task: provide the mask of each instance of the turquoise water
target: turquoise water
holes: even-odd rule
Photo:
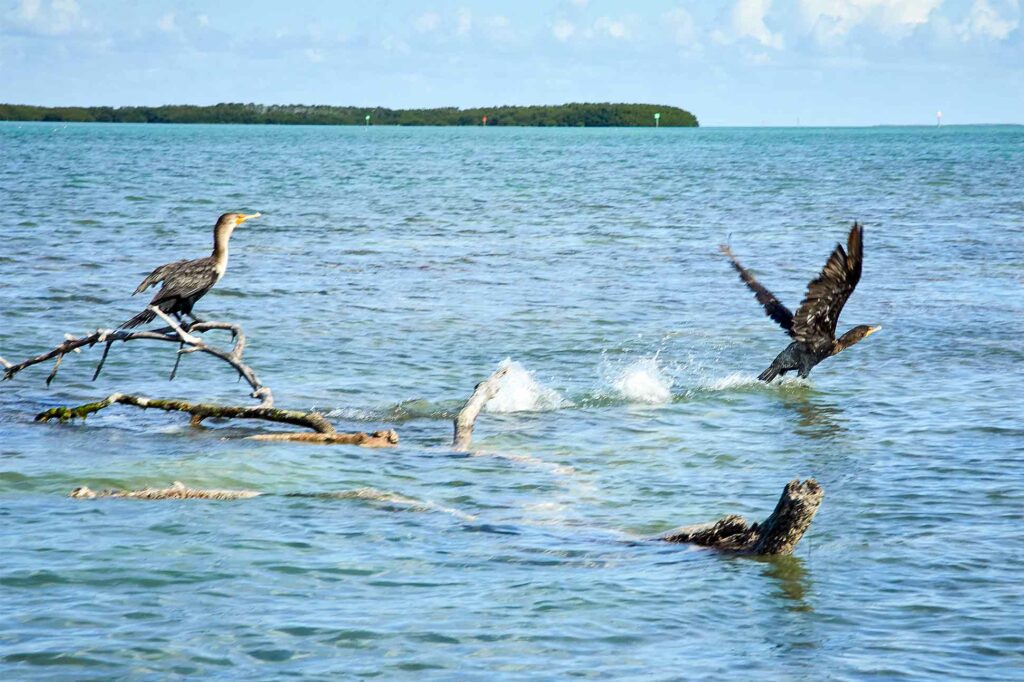
[[[236,232],[228,275],[195,309],[203,317],[241,322],[251,339],[247,357],[284,407],[322,409],[345,429],[397,428],[403,441],[391,451],[243,441],[259,424],[214,424],[196,431],[180,416],[113,408],[74,425],[34,424],[31,417],[48,406],[89,401],[116,391],[248,403],[246,387],[210,359],[188,355],[172,384],[170,347],[116,346],[99,381],[90,383],[96,350],[68,357],[49,390],[43,365],[0,385],[0,678],[23,679],[370,677],[419,679],[632,678],[1024,678],[1024,408],[1024,127],[668,130],[436,129],[0,124],[0,356],[16,362],[73,334],[118,324],[146,302],[128,294],[159,263],[208,253],[212,222],[227,209],[264,212]],[[753,379],[787,343],[715,249],[723,240],[791,308],[854,218],[865,222],[865,273],[839,324],[882,324],[884,331],[816,368],[809,380],[764,387]],[[815,476],[827,493],[818,517],[793,557],[759,561],[636,540],[643,535],[736,512],[757,520],[769,514],[785,482]],[[166,486],[177,479],[193,487],[248,488],[272,494],[235,502],[67,499],[71,488]],[[450,452],[450,418],[474,386],[507,358],[516,363],[511,380],[478,422],[473,453]],[[361,495],[329,499],[286,497],[289,492],[347,492]]]

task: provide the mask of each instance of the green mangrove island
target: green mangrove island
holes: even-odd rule
[[[152,107],[45,107],[0,103],[0,120],[15,121],[160,123],[302,124],[307,125],[351,125],[466,126],[477,125],[508,126],[635,127],[697,127],[699,120],[690,112],[677,107],[647,104],[577,103],[546,106],[509,106],[470,108],[399,109],[310,105],[262,105],[250,103],[223,103],[209,106],[167,105]]]

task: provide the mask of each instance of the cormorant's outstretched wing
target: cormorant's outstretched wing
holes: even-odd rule
[[[840,243],[836,246],[819,276],[809,283],[806,295],[794,319],[792,334],[795,339],[809,345],[812,349],[823,351],[831,347],[834,341],[838,319],[842,309],[855,288],[861,276],[863,255],[862,227],[855,222],[849,234],[846,250]]]
[[[156,268],[141,282],[133,293],[134,295],[144,291],[151,286],[154,286],[166,278],[166,276],[177,268],[188,262],[187,260],[182,260],[166,264]]]
[[[740,278],[754,293],[757,300],[764,308],[767,315],[784,329],[788,333],[792,336],[793,318],[793,313],[785,306],[768,290],[755,279],[752,274],[741,265],[733,254],[728,246],[721,244],[720,249],[722,253],[729,257],[733,266],[739,274]]]

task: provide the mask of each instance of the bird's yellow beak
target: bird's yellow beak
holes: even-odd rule
[[[865,336],[868,336],[882,329],[883,328],[879,325],[880,326],[873,326],[869,328]]]
[[[260,211],[253,214],[240,214],[237,220],[237,224],[241,225],[240,224],[248,220],[259,218],[261,215]]]

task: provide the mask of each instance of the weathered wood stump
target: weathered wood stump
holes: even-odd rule
[[[471,445],[473,431],[477,417],[488,401],[494,397],[500,387],[501,379],[508,373],[510,366],[504,362],[489,378],[477,384],[473,393],[464,405],[454,421],[454,434],[452,446],[455,451],[467,451]]]
[[[761,523],[749,525],[742,516],[730,515],[711,523],[678,528],[654,538],[665,542],[694,544],[726,552],[759,555],[782,555],[791,554],[809,527],[823,499],[824,492],[821,486],[812,478],[802,482],[797,478],[787,484],[772,514]]]

